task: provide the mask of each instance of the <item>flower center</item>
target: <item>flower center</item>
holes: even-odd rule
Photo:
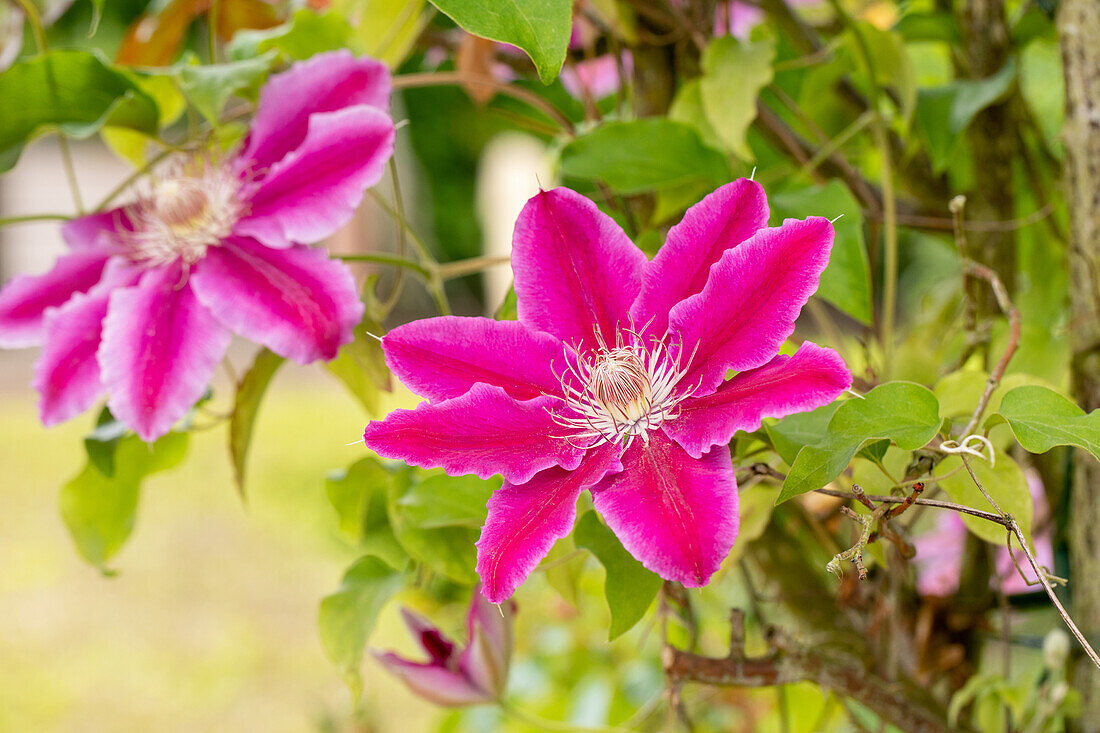
[[[598,354],[591,371],[588,388],[593,398],[615,419],[624,422],[636,422],[649,413],[652,406],[652,388],[650,375],[639,355],[629,349],[620,348]]]
[[[202,159],[192,159],[173,164],[165,174],[154,182],[149,192],[126,208],[135,230],[126,238],[127,253],[131,260],[150,267],[180,261],[189,266],[202,259],[208,247],[219,245],[231,232],[234,225],[243,213],[239,178],[227,169]]]
[[[637,435],[648,443],[648,432],[679,415],[679,403],[694,391],[676,389],[686,373],[687,364],[681,365],[678,353],[674,355],[664,340],[648,343],[632,332],[630,344],[620,334],[614,348],[603,346],[594,351],[575,356],[565,356],[569,367],[561,379],[566,410],[554,418],[558,423],[579,433],[579,437],[597,438],[597,444],[605,442],[620,443],[625,450]]]

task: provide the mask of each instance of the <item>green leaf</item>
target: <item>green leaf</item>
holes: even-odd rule
[[[290,60],[303,60],[322,52],[354,47],[352,29],[343,16],[336,12],[317,13],[307,8],[300,8],[287,23],[266,30],[243,30],[236,33],[226,49],[228,57],[235,61],[254,58],[274,49]]]
[[[704,109],[700,79],[692,79],[684,84],[677,93],[670,106],[668,116],[671,120],[691,125],[696,129],[705,145],[722,151],[725,147],[717,132],[708,119]]]
[[[243,376],[237,386],[235,400],[229,426],[229,449],[236,485],[241,496],[245,496],[245,479],[248,454],[255,422],[261,400],[277,370],[286,360],[265,348],[258,352],[250,368]]]
[[[475,544],[480,532],[477,526],[460,525],[422,527],[416,523],[426,515],[420,500],[413,499],[410,505],[404,503],[405,497],[419,489],[416,481],[394,481],[390,483],[388,499],[388,512],[394,535],[399,543],[411,557],[451,580],[469,586],[477,581]],[[464,477],[458,479],[442,476],[435,492],[446,491],[446,481],[462,481]]]
[[[947,11],[928,11],[924,12],[907,12],[894,27],[906,42],[920,41],[939,41],[950,44],[958,43],[961,38],[961,30],[954,14]]]
[[[834,221],[835,239],[827,268],[822,275],[817,295],[864,324],[870,324],[872,316],[870,270],[865,241],[861,206],[841,182],[834,180],[827,184],[773,195],[769,200],[773,220],[778,222],[786,218],[803,218],[809,215],[822,216]]]
[[[24,145],[38,134],[55,128],[72,137],[81,138],[92,135],[105,125],[128,128],[153,135],[158,129],[158,111],[155,102],[123,74],[111,68],[96,55],[85,51],[64,50],[50,52],[17,63],[0,74],[0,99],[7,100],[4,112],[0,117],[0,172],[10,169],[18,159]]]
[[[407,561],[407,555],[395,537],[389,520],[388,501],[389,487],[397,478],[374,458],[368,457],[355,462],[347,469],[330,473],[325,483],[327,497],[338,515],[338,529],[346,539],[360,548],[364,553],[376,555],[395,568],[403,567]]]
[[[627,122],[609,122],[572,141],[561,152],[561,167],[563,176],[591,181],[603,181],[620,193],[631,194],[701,182],[714,186],[728,181],[731,175],[728,164],[720,153],[705,146],[694,128],[686,124],[662,118],[649,118]]]
[[[385,603],[402,588],[402,574],[377,558],[367,555],[355,562],[346,572],[338,590],[321,601],[319,615],[319,629],[323,649],[330,660],[342,669],[348,684],[357,699],[361,689],[360,667],[365,646],[379,614]]]
[[[572,0],[432,0],[433,4],[465,30],[477,36],[514,45],[521,49],[531,58],[543,83],[548,84],[556,78],[564,62],[571,33],[571,20]]]
[[[613,640],[633,627],[644,615],[652,603],[662,583],[660,577],[645,568],[624,549],[618,539],[599,519],[594,511],[589,510],[577,521],[574,533],[574,541],[578,547],[589,549],[605,568],[605,594],[611,617],[609,640]]]
[[[323,365],[329,372],[339,379],[364,408],[369,416],[378,413],[380,391],[389,391],[391,375],[385,364],[380,342],[366,331],[381,331],[380,325],[366,318],[354,331],[354,340],[342,346],[336,358]]]
[[[707,120],[725,147],[743,160],[749,160],[753,157],[746,140],[747,130],[756,116],[756,104],[760,91],[772,82],[775,45],[771,40],[749,43],[740,41],[732,36],[723,36],[712,41],[704,51],[702,61],[704,73],[700,81],[700,96]]]
[[[209,121],[216,124],[219,120],[226,101],[234,94],[251,87],[257,87],[259,83],[270,71],[277,58],[277,53],[273,50],[256,57],[222,64],[204,65],[181,64],[178,68],[178,75],[182,91],[199,112]]]
[[[117,447],[122,437],[128,432],[128,428],[122,423],[113,418],[109,410],[105,407],[98,416],[95,429],[85,437],[84,442],[86,452],[90,464],[106,477],[110,478],[114,475],[115,457]]]
[[[968,459],[968,463],[979,480],[1003,511],[1013,515],[1030,543],[1033,512],[1033,502],[1026,478],[1019,465],[1006,454],[997,449],[995,466],[991,468],[987,461],[979,459]],[[976,509],[988,512],[995,512],[994,508],[981,493],[957,456],[950,456],[937,467],[936,473],[944,476],[956,469],[960,470],[938,482],[954,502]],[[1007,533],[1003,526],[986,520],[960,513],[961,518],[971,532],[981,539],[996,545],[1005,545]]]
[[[970,370],[957,370],[942,377],[936,384],[933,390],[941,406],[943,416],[949,418],[967,416],[971,414],[976,407],[987,382],[988,376],[985,372]]]
[[[877,386],[862,398],[849,399],[838,407],[830,421],[824,438],[819,444],[805,446],[798,454],[784,482],[777,503],[824,486],[840,475],[863,444],[868,440],[889,439],[905,450],[913,450],[924,445],[935,436],[941,424],[938,401],[930,390],[918,384],[906,382],[891,382]]]
[[[1021,51],[1020,66],[1020,77],[1021,93],[1049,143],[1057,149],[1061,144],[1061,134],[1065,113],[1065,87],[1060,46],[1055,40],[1037,40],[1029,44]]]
[[[873,72],[874,80],[878,85],[892,89],[895,93],[903,119],[907,121],[911,118],[917,101],[917,89],[915,73],[902,37],[898,32],[880,29],[866,21],[857,21],[858,36],[853,32],[849,37],[848,42],[850,46],[857,46],[861,43],[865,44],[867,54],[874,69],[868,70],[861,48],[856,47],[850,52],[862,73],[870,79]]]
[[[483,480],[475,476],[463,476],[451,477],[444,474],[427,477],[410,487],[397,502],[401,506],[404,519],[419,529],[431,529],[448,526],[462,526],[479,528],[485,523],[487,502],[493,491],[501,487],[501,480],[497,478]]]
[[[793,414],[778,421],[765,420],[764,427],[773,447],[787,465],[793,464],[798,453],[804,446],[817,444],[824,439],[829,422],[842,403],[834,402],[807,412]]]
[[[134,525],[141,482],[148,475],[174,467],[182,461],[186,451],[187,437],[186,433],[170,433],[150,446],[133,435],[123,438],[116,448],[113,474],[107,477],[91,462],[73,479],[62,487],[60,501],[61,515],[81,556],[107,574],[107,562],[113,558],[128,538]]]
[[[1007,392],[1002,399],[998,413],[1008,423],[1020,445],[1030,453],[1043,453],[1057,446],[1072,445],[1088,451],[1100,460],[1100,409],[1088,413],[1066,397],[1051,389],[1039,386],[1021,386]]]
[[[728,566],[739,561],[751,543],[762,535],[768,524],[775,506],[775,491],[769,486],[759,483],[739,492],[739,508],[740,522],[736,541],[729,555],[722,565]]]
[[[124,74],[154,101],[159,112],[159,125],[162,130],[177,121],[186,110],[187,102],[173,78],[163,74],[141,74],[128,69],[119,71]],[[143,132],[121,127],[105,126],[100,133],[103,140],[116,154],[136,168],[140,168],[148,162],[147,150],[150,143],[156,140]]]
[[[891,444],[890,440],[883,439],[870,442],[863,446],[859,451],[857,455],[867,459],[873,463],[881,464]]]
[[[1016,79],[1016,62],[1011,57],[1003,68],[991,76],[981,80],[959,80],[947,85],[920,90],[916,108],[916,126],[924,138],[936,173],[944,170],[958,137],[968,126],[979,112],[1003,98],[1009,93]]]
[[[354,34],[362,44],[367,54],[384,62],[392,68],[399,66],[407,57],[415,42],[433,15],[433,11],[426,11],[427,0],[343,0],[335,3],[335,9],[343,11],[348,18],[353,18]]]
[[[586,554],[578,551],[570,535],[557,541],[553,546],[543,562],[537,569],[542,571],[549,585],[556,590],[565,601],[575,608],[579,608],[578,593],[586,561]]]

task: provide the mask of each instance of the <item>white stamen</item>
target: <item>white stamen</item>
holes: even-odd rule
[[[614,348],[610,348],[601,339],[597,350],[578,354],[567,352],[565,356],[566,371],[559,376],[566,410],[554,416],[557,423],[571,430],[576,438],[596,438],[595,444],[616,443],[626,449],[637,435],[648,443],[648,432],[679,416],[679,403],[693,393],[697,387],[685,389],[678,388],[694,355],[694,351],[681,365],[682,350],[674,353],[665,339],[648,341],[635,330],[618,334]]]
[[[240,193],[242,179],[230,170],[201,159],[191,159],[170,165],[163,175],[157,176],[148,192],[126,207],[126,213],[133,225],[133,230],[125,236],[126,253],[132,261],[150,267],[181,261],[188,267],[204,257],[208,247],[219,245],[231,232],[234,225],[245,212]]]

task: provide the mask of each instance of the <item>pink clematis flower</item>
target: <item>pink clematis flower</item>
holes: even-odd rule
[[[32,383],[41,394],[40,413],[45,425],[59,423],[85,410],[106,392],[111,412],[147,442],[165,434],[202,394],[235,331],[298,363],[333,358],[363,314],[354,281],[346,266],[305,245],[326,238],[349,220],[367,188],[379,180],[393,148],[394,126],[387,113],[390,85],[388,71],[382,63],[337,52],[317,56],[271,78],[262,90],[252,130],[239,151],[218,162],[202,158],[178,161],[130,204],[68,222],[62,231],[72,250],[45,275],[15,278],[0,294],[0,347],[43,346]]]
[[[365,444],[381,455],[424,467],[443,467],[449,474],[503,475],[505,482],[489,499],[487,520],[479,539],[477,569],[489,601],[506,599],[573,524],[578,494],[590,488],[597,509],[631,555],[662,577],[696,587],[704,585],[733,545],[738,529],[738,497],[728,443],[737,430],[756,430],[765,416],[777,417],[829,403],[850,385],[850,374],[836,352],[805,342],[793,356],[777,356],[827,263],[834,235],[827,219],[787,220],[779,228],[765,228],[769,212],[762,187],[744,178],[721,187],[690,209],[652,262],[634,245],[616,223],[587,199],[563,187],[538,193],[523,209],[515,229],[512,258],[519,322],[503,322],[480,318],[440,317],[405,324],[382,338],[388,366],[407,386],[429,399],[414,410],[398,410],[366,427]]]
[[[437,628],[424,618],[406,608],[401,609],[405,623],[429,658],[427,662],[417,662],[405,659],[393,653],[373,652],[374,656],[392,673],[399,677],[414,693],[434,703],[445,706],[462,706],[499,701],[505,690],[512,651],[512,617],[515,609],[511,603],[496,607],[489,603],[475,590],[467,617],[468,643],[461,650]]]

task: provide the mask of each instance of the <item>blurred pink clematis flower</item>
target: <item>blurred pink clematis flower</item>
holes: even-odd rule
[[[740,39],[748,39],[752,29],[765,20],[765,12],[756,5],[735,0],[724,0],[718,3],[715,13],[715,36],[732,35]],[[821,0],[786,0],[786,5],[794,7],[816,4]]]
[[[744,178],[719,188],[689,210],[651,262],[594,203],[565,187],[541,192],[526,204],[515,227],[512,257],[519,321],[442,317],[407,323],[382,338],[388,366],[405,384],[429,401],[367,425],[364,443],[378,454],[423,467],[442,467],[450,474],[503,475],[505,482],[492,496],[478,546],[477,570],[489,601],[506,599],[573,524],[578,494],[590,488],[596,508],[629,552],[653,572],[692,587],[704,586],[731,548],[738,533],[738,497],[728,442],[737,430],[758,430],[762,417],[778,417],[829,403],[850,385],[851,375],[836,352],[805,342],[793,356],[776,356],[828,262],[834,231],[827,219],[787,220],[779,228],[766,228],[768,208],[762,187]],[[727,381],[728,370],[741,372]]]
[[[959,515],[953,512],[946,511],[936,514],[936,526],[915,539],[917,582],[917,590],[921,595],[947,597],[958,591],[962,559],[966,541],[967,529]],[[1033,537],[1036,558],[1041,566],[1054,569],[1054,558],[1052,536],[1049,528],[1049,509],[1042,481],[1037,471],[1028,468],[1025,472],[1034,507],[1033,527],[1048,527]],[[1001,593],[1013,595],[1039,591],[1038,586],[1028,584],[1019,574],[1006,547],[997,547],[995,556],[996,574],[989,583],[995,588],[999,582]],[[1014,551],[1017,561],[1030,580],[1035,581],[1030,565],[1021,550],[1017,546]]]
[[[512,619],[515,607],[510,603],[494,606],[475,590],[467,617],[468,642],[461,650],[437,628],[424,618],[406,608],[401,610],[406,624],[427,656],[427,662],[415,662],[392,653],[372,652],[378,660],[389,671],[400,678],[414,693],[436,704],[446,706],[461,706],[497,702],[505,692],[512,649]]]
[[[347,266],[305,245],[326,238],[349,220],[367,188],[378,181],[393,150],[394,126],[387,113],[390,90],[389,73],[382,63],[338,52],[316,56],[272,77],[263,88],[250,134],[238,151],[219,162],[202,158],[178,161],[157,177],[151,188],[124,206],[73,220],[62,229],[71,250],[45,275],[14,278],[0,293],[0,347],[43,346],[32,383],[41,394],[40,419],[49,426],[86,410],[106,392],[111,413],[148,442],[166,433],[202,394],[235,331],[300,364],[334,357],[341,345],[348,342],[364,310]]]

